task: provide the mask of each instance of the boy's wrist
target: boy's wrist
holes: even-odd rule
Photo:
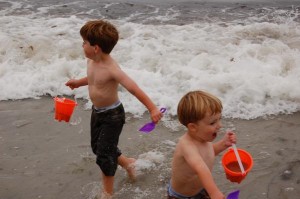
[[[150,113],[151,113],[158,110],[158,109],[154,104],[152,105],[151,105],[148,109]]]
[[[232,144],[228,141],[227,140],[223,140],[223,143],[222,143],[224,150],[225,150],[230,147],[231,147]]]

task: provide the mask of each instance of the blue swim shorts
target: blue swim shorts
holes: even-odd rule
[[[203,189],[197,194],[193,196],[186,196],[178,193],[173,190],[170,183],[169,182],[168,189],[168,199],[210,199],[209,195],[208,194],[205,189]]]

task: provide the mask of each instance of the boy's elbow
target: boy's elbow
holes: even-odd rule
[[[132,89],[128,89],[128,93],[129,91],[132,95],[136,96],[137,91],[136,93],[136,91]]]

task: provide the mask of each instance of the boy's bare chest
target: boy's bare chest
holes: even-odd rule
[[[206,145],[208,146],[203,147],[199,147],[198,150],[199,155],[201,156],[203,160],[210,169],[212,169],[214,162],[215,156],[213,146],[210,144]]]
[[[89,83],[90,84],[97,85],[101,85],[111,83],[113,82],[113,78],[109,70],[108,70],[104,68],[97,68],[89,67],[87,71],[87,75]]]

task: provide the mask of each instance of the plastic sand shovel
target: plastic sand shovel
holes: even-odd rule
[[[146,123],[143,127],[138,130],[145,133],[148,133],[152,131],[154,129],[156,124],[153,122],[148,122],[150,123]],[[162,113],[164,113],[166,110],[166,108],[161,108],[160,111]]]
[[[234,192],[229,193],[226,199],[239,199],[239,192],[241,191],[238,190],[236,191],[232,191]]]
[[[237,159],[239,166],[241,170],[242,174],[245,174],[245,169],[244,168],[240,157],[236,146],[235,144],[232,144],[233,149]]]

